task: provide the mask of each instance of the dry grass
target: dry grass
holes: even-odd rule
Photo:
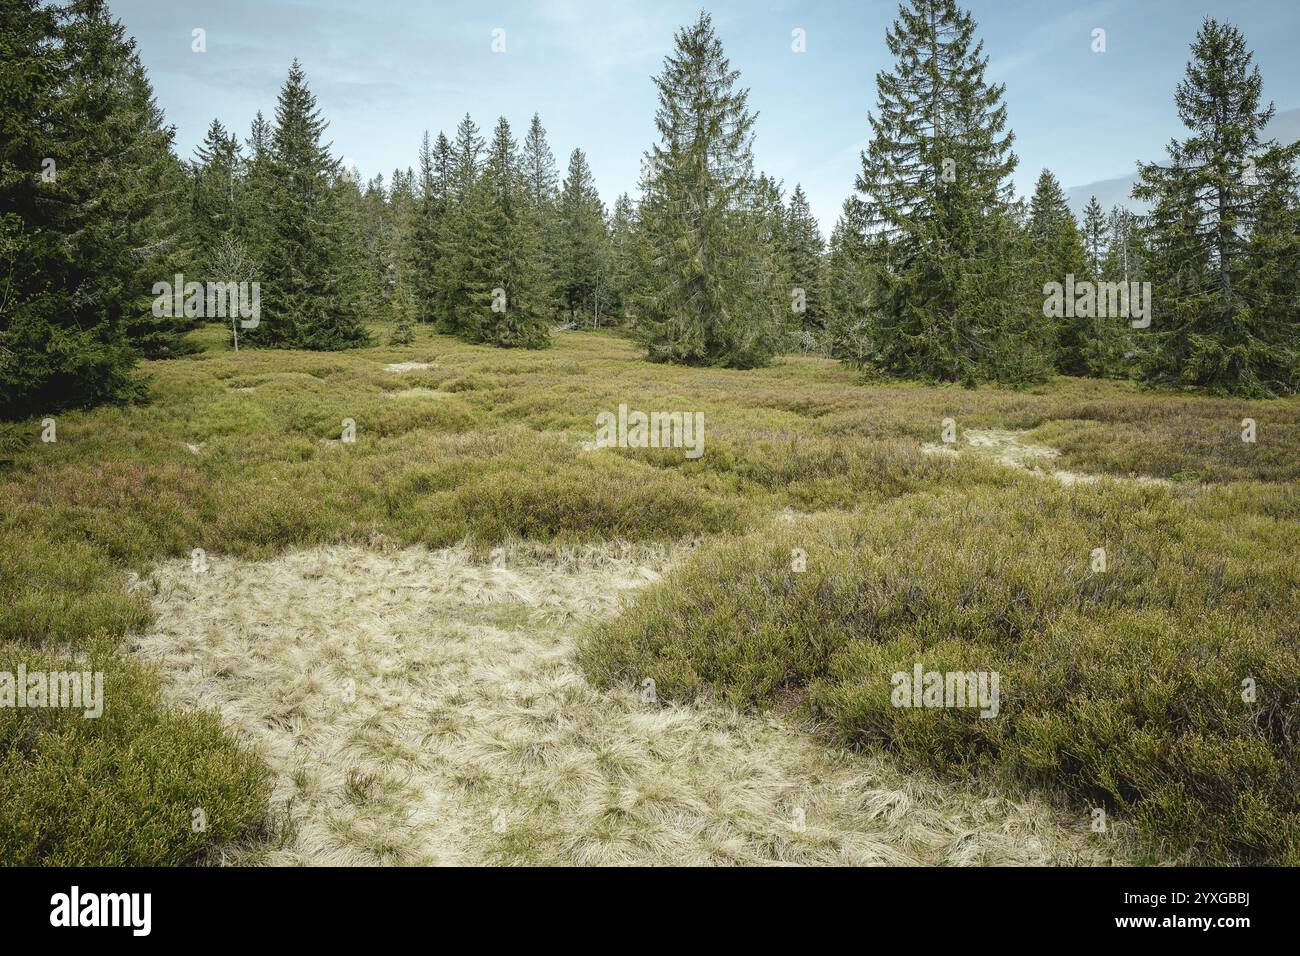
[[[234,850],[225,861],[282,864],[987,864],[1106,863],[1125,853],[1123,840],[1092,834],[1083,823],[1036,799],[1012,800],[935,781],[925,773],[905,773],[885,756],[835,752],[786,717],[745,715],[718,704],[659,706],[632,687],[598,692],[576,671],[570,656],[573,635],[583,623],[615,613],[624,596],[653,580],[681,550],[612,545],[563,550],[514,545],[477,558],[468,550],[316,548],[261,562],[214,558],[203,575],[184,562],[165,563],[151,576],[157,624],[134,643],[137,655],[157,665],[171,703],[214,709],[264,756],[274,772],[273,812],[281,818],[282,840]]]
[[[1028,440],[1028,432],[992,428],[964,430],[959,441],[950,444],[924,443],[921,448],[927,454],[955,456],[965,453],[993,461],[1007,467],[1023,470],[1042,477],[1050,476],[1064,484],[1091,484],[1108,477],[1144,484],[1171,484],[1168,479],[1145,475],[1107,476],[1058,468],[1056,464],[1062,455],[1058,449]]]

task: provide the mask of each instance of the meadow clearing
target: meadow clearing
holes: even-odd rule
[[[312,862],[1300,863],[1300,497],[1300,400],[1252,401],[1147,392],[1127,382],[1064,378],[1023,390],[869,382],[826,358],[787,356],[751,372],[655,365],[618,332],[565,332],[543,352],[503,351],[416,329],[414,344],[330,353],[230,349],[221,327],[203,328],[197,355],[147,364],[152,402],[55,415],[55,441],[39,417],[0,431],[0,667],[103,669],[106,707],[98,720],[62,710],[0,708],[0,863]],[[892,707],[890,674],[925,669],[998,672],[1000,713]],[[703,450],[594,447],[596,416],[619,408],[703,412]]]

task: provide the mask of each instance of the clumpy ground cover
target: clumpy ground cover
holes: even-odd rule
[[[268,811],[286,786],[262,741],[214,696],[160,693],[160,683],[184,689],[185,668],[221,665],[154,648],[159,578],[196,562],[263,562],[317,547],[460,549],[484,565],[495,547],[696,544],[618,614],[609,609],[586,623],[577,659],[589,679],[617,695],[654,679],[660,707],[687,703],[790,715],[855,748],[890,751],[906,765],[1031,787],[1066,801],[1082,816],[1097,806],[1137,833],[1148,859],[1298,862],[1300,652],[1298,645],[1300,405],[1144,392],[1127,383],[1064,379],[1023,392],[861,382],[831,361],[791,356],[764,370],[686,369],[646,363],[632,344],[612,334],[564,333],[550,350],[522,355],[419,332],[413,345],[332,354],[227,350],[219,329],[207,329],[194,356],[148,364],[152,403],[57,415],[57,442],[40,442],[40,419],[4,426],[0,452],[0,669],[104,669],[106,716],[90,721],[68,711],[0,708],[0,862],[179,863],[220,859],[254,845],[295,846],[283,814]],[[1000,672],[1001,716],[891,707],[889,675],[921,661],[927,669]],[[704,455],[691,461],[678,449],[591,449],[596,414],[623,404],[635,409],[704,412]],[[1057,451],[1034,476],[963,444],[966,431],[1003,430]],[[358,798],[384,790],[363,766],[338,784]],[[957,454],[929,454],[948,417],[955,423]],[[505,848],[500,858],[545,861],[575,857]],[[620,860],[633,851],[585,843],[595,860]],[[1050,478],[1054,469],[1102,478],[1068,485]],[[403,859],[379,842],[362,859]],[[791,550],[807,553],[806,572],[791,571]],[[1256,421],[1257,442],[1241,441],[1244,418]],[[1095,548],[1106,548],[1106,571],[1092,570]],[[837,848],[820,859],[860,859]],[[732,858],[760,857],[748,842]]]
[[[156,621],[130,641],[131,652],[158,669],[170,700],[185,708],[216,711],[226,727],[253,743],[272,771],[271,826],[265,838],[232,844],[219,858],[234,863],[455,865],[954,864],[1104,864],[1129,858],[1131,839],[1098,839],[1058,801],[940,781],[883,754],[858,755],[825,745],[806,720],[698,702],[680,707],[657,699],[643,686],[604,691],[576,671],[572,643],[583,627],[616,613],[626,596],[652,582],[690,548],[615,543],[557,547],[519,542],[483,560],[470,549],[323,545],[264,560],[222,559],[198,576],[184,559],[159,564],[148,580]]]

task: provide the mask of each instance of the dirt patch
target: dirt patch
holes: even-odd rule
[[[405,400],[423,398],[446,398],[451,397],[449,393],[429,388],[417,387],[383,393],[385,398],[395,400]]]
[[[1041,477],[1051,477],[1066,485],[1095,483],[1105,477],[1116,477],[1077,472],[1056,468],[1055,463],[1061,454],[1057,449],[1025,441],[1024,436],[1028,433],[1001,429],[967,429],[961,434],[962,441],[954,444],[927,443],[921,447],[924,453],[955,456],[965,452],[993,460],[1003,465],[1028,471]],[[1134,476],[1126,478],[1114,478],[1141,484],[1169,484],[1168,480],[1149,476]]]
[[[851,755],[828,747],[789,718],[742,715],[720,705],[662,706],[641,688],[607,693],[591,687],[570,662],[573,637],[586,620],[616,612],[627,595],[658,577],[679,553],[615,546],[560,552],[508,547],[478,561],[466,549],[374,551],[358,547],[317,548],[258,563],[209,557],[207,573],[196,574],[187,560],[164,564],[149,578],[157,624],[134,642],[134,653],[158,666],[169,698],[179,706],[212,708],[264,754],[276,777],[273,806],[288,835],[275,846],[246,847],[227,855],[227,862],[289,864],[701,864],[787,862],[811,864],[1024,864],[1108,862],[1118,846],[1045,804],[971,792],[902,770],[884,755]]]
[[[405,362],[401,363],[394,363],[383,366],[385,371],[401,374],[411,371],[427,370],[435,367],[434,363],[426,362]]]

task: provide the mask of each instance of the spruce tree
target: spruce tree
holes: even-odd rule
[[[1269,354],[1255,366],[1260,370],[1260,393],[1283,395],[1300,391],[1300,171],[1286,150],[1274,149],[1261,158],[1255,170],[1254,224],[1246,250],[1247,265],[1240,294],[1250,305],[1251,321]]]
[[[1098,316],[1092,320],[1092,325],[1083,344],[1082,351],[1089,375],[1101,377],[1115,377],[1127,374],[1129,364],[1127,357],[1132,348],[1130,325],[1122,316]],[[1109,269],[1112,261],[1111,250],[1113,245],[1112,220],[1104,214],[1094,195],[1086,206],[1082,234],[1089,278],[1096,283],[1127,282],[1123,268],[1119,277],[1111,275]],[[1122,249],[1120,254],[1121,262],[1128,253]]]
[[[261,322],[245,334],[248,341],[265,346],[316,349],[338,349],[363,345],[368,341],[357,282],[356,224],[347,203],[351,197],[340,183],[338,164],[321,138],[326,127],[298,59],[294,60],[279,95],[271,147],[266,215],[268,227],[261,265]]]
[[[130,374],[135,360],[116,315],[74,298],[78,282],[77,263],[64,249],[86,226],[77,203],[86,190],[77,183],[56,122],[61,118],[62,77],[70,70],[59,36],[60,16],[55,9],[37,0],[4,0],[0,7],[0,148],[0,418],[14,418],[42,411],[126,398],[138,389]]]
[[[184,316],[154,316],[152,285],[170,278],[185,266],[186,171],[172,150],[173,130],[166,126],[133,41],[101,0],[79,0],[69,6],[60,38],[71,70],[64,76],[61,124],[67,157],[77,157],[70,171],[82,193],[77,201],[87,205],[83,236],[89,245],[75,252],[84,275],[77,295],[101,299],[105,307],[121,316],[122,328],[133,348],[147,358],[168,358],[196,350],[181,337],[195,322]]]
[[[844,202],[841,215],[832,231],[828,261],[827,296],[829,348],[831,356],[856,369],[882,363],[874,343],[884,287],[881,280],[887,259],[887,244],[878,232],[868,240],[865,205],[857,196],[851,196]]]
[[[377,174],[367,181],[361,197],[362,228],[367,248],[367,269],[370,274],[367,281],[379,290],[381,312],[389,308],[397,286],[397,274],[394,252],[394,231],[383,174]]]
[[[759,301],[776,303],[777,308],[774,325],[778,336],[773,346],[777,350],[794,350],[800,347],[802,336],[802,314],[798,312],[788,239],[788,225],[783,183],[761,171],[754,181],[749,205],[750,233],[749,252],[754,262],[751,271],[757,289]]]
[[[806,349],[820,342],[826,326],[826,305],[824,299],[825,244],[818,224],[811,212],[807,198],[800,184],[796,184],[790,199],[784,233],[786,256],[790,269],[790,281],[793,288],[802,290],[803,309],[797,316]]]
[[[873,136],[863,156],[857,187],[863,198],[865,230],[888,241],[889,269],[881,274],[885,284],[872,341],[879,363],[892,373],[971,382],[988,379],[1020,382],[1042,378],[1050,369],[1051,337],[1039,314],[1035,322],[1021,314],[1034,300],[1025,285],[1034,278],[1023,262],[1006,257],[1028,253],[1013,217],[1010,176],[1016,166],[1001,85],[987,83],[984,75],[988,60],[975,36],[975,21],[952,0],[909,0],[885,36],[897,67],[877,75],[878,108],[870,117]]]
[[[1142,272],[1142,254],[1139,224],[1135,215],[1125,207],[1117,205],[1112,208],[1107,220],[1107,232],[1108,238],[1102,271],[1107,281],[1122,281],[1126,283],[1140,279]]]
[[[608,237],[605,208],[595,187],[593,178],[585,156],[579,148],[572,151],[558,204],[558,244],[555,273],[561,303],[572,319],[586,314],[595,325],[603,304],[607,309],[609,290],[608,267]]]
[[[544,267],[550,282],[550,293],[547,298],[548,310],[557,315],[561,307],[561,290],[560,260],[563,237],[558,224],[559,176],[555,159],[538,114],[534,113],[522,148],[521,163],[528,205],[540,246]]]
[[[204,269],[217,252],[238,229],[241,204],[243,160],[238,139],[228,132],[218,119],[213,119],[204,140],[196,149],[191,168],[193,191],[190,212],[197,265]]]
[[[1045,168],[1039,175],[1031,202],[1027,231],[1036,267],[1034,275],[1035,285],[1039,288],[1050,282],[1065,284],[1069,275],[1079,282],[1086,281],[1090,275],[1082,237],[1063,190],[1054,175]],[[1095,320],[1090,316],[1060,317],[1056,326],[1055,368],[1060,372],[1071,375],[1086,375],[1090,371],[1085,351]]]
[[[633,284],[639,271],[636,243],[638,226],[636,208],[626,192],[617,197],[610,222],[609,237],[610,309],[625,322],[629,320],[628,307],[634,296]]]
[[[550,326],[548,317],[549,283],[541,256],[534,220],[529,211],[524,180],[510,126],[502,116],[495,129],[477,191],[485,208],[486,239],[483,261],[489,296],[476,304],[472,323],[462,329],[469,338],[503,347],[541,348],[549,344]]]
[[[421,143],[418,172],[418,197],[410,206],[408,237],[405,254],[411,294],[418,320],[424,322],[435,322],[438,312],[438,277],[442,264],[444,235],[447,225],[452,169],[452,147],[442,132],[431,146],[427,131]]]
[[[1146,253],[1142,238],[1142,227],[1138,217],[1123,206],[1116,205],[1110,212],[1107,222],[1108,242],[1102,266],[1102,276],[1105,282],[1130,284],[1148,281],[1147,270],[1145,266]],[[1147,330],[1134,330],[1126,323],[1119,323],[1114,336],[1101,344],[1094,362],[1101,375],[1124,376],[1132,372],[1137,354],[1136,345],[1137,337],[1147,335]]]
[[[660,138],[648,158],[640,214],[648,254],[637,300],[638,331],[652,360],[746,368],[768,363],[779,339],[779,304],[772,296],[772,277],[754,270],[763,268],[764,251],[753,211],[755,198],[751,148],[754,117],[747,105],[748,91],[735,88],[739,73],[731,69],[708,15],[702,13],[695,24],[676,33],[674,52],[666,58],[662,72],[654,78],[660,100],[655,122]]]
[[[405,170],[395,168],[392,174],[389,195],[390,203],[397,222],[403,222],[408,218],[408,214],[417,203],[417,187],[415,171],[409,167]]]
[[[60,8],[20,0],[5,0],[0,25],[0,221],[0,416],[8,417],[136,397],[143,389],[130,373],[137,354],[163,358],[184,351],[185,319],[152,316],[152,284],[170,279],[183,260],[184,169],[171,151],[172,131],[164,125],[133,43],[102,2],[83,0]]]
[[[362,323],[387,317],[390,311],[386,272],[379,243],[380,235],[370,227],[368,204],[360,187],[360,177],[356,171],[344,169],[334,178],[333,185],[339,211],[338,234],[339,293],[350,306]]]
[[[415,305],[410,301],[410,292],[404,289],[400,289],[394,293],[389,302],[389,307],[393,317],[393,329],[390,335],[389,345],[408,345],[414,342],[414,334],[412,326],[411,317],[415,310]]]
[[[1253,396],[1287,394],[1297,389],[1296,309],[1261,308],[1257,296],[1269,286],[1269,271],[1277,264],[1268,251],[1286,243],[1293,218],[1277,214],[1279,201],[1285,206],[1287,171],[1300,155],[1300,143],[1285,147],[1259,139],[1275,108],[1261,103],[1262,79],[1243,35],[1236,27],[1206,18],[1191,47],[1192,58],[1174,96],[1179,114],[1191,135],[1168,146],[1169,165],[1142,164],[1134,196],[1154,203],[1145,234],[1155,304],[1151,327],[1140,336],[1139,374],[1147,382]]]
[[[439,236],[438,249],[440,267],[436,274],[437,318],[439,331],[474,336],[482,320],[481,311],[489,306],[493,286],[487,281],[491,266],[487,217],[490,191],[481,180],[484,142],[474,121],[466,114],[458,126],[451,153],[451,174],[447,198],[448,206],[444,229]]]
[[[1095,278],[1101,276],[1109,239],[1109,224],[1096,197],[1092,195],[1085,209],[1082,231],[1082,236],[1089,274]]]
[[[416,257],[412,251],[412,235],[419,208],[416,193],[416,174],[409,166],[405,171],[397,167],[392,172],[387,193],[387,221],[389,225],[388,251],[389,269],[389,283],[395,295],[400,294],[413,320],[420,313],[413,290],[416,283]],[[441,135],[438,142],[447,142]]]
[[[270,245],[272,232],[268,216],[275,179],[273,169],[272,143],[273,129],[259,109],[255,116],[245,143],[242,187],[237,194],[239,202],[237,222],[237,235],[253,265],[255,277],[260,277],[262,262]]]

